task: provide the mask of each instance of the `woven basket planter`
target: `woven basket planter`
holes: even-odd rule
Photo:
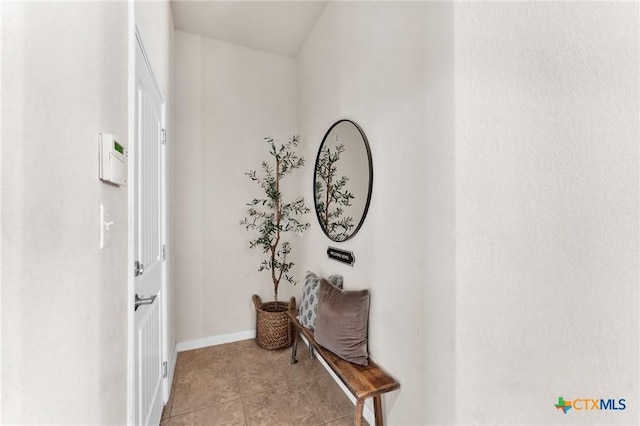
[[[293,343],[293,328],[287,315],[287,310],[296,308],[295,298],[292,297],[288,303],[284,302],[262,302],[259,296],[253,294],[253,301],[256,311],[256,341],[259,346],[265,349],[271,350],[287,348]]]

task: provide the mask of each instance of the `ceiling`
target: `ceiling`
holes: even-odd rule
[[[175,29],[251,48],[289,57],[295,57],[326,5],[328,1],[271,1],[217,0],[200,1],[184,0],[171,0]]]

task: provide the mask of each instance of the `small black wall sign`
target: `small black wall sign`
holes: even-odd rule
[[[339,249],[331,247],[328,247],[327,252],[328,257],[330,258],[353,266],[355,259],[353,252]]]

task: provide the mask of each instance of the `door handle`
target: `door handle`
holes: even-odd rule
[[[153,303],[157,297],[157,295],[154,295],[147,298],[142,298],[137,295],[136,293],[135,298],[134,307],[134,311],[136,311],[140,305],[149,305],[153,304]]]

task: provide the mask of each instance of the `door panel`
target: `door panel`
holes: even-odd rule
[[[164,170],[162,156],[163,101],[139,43],[136,52],[136,77],[135,106],[136,110],[134,168],[135,181],[132,186],[134,191],[134,218],[133,222],[134,248],[133,253],[139,265],[134,282],[135,294],[145,302],[135,309],[135,395],[134,422],[140,425],[158,425],[161,417],[164,395],[162,359],[164,334],[163,325],[163,259],[162,255],[164,200],[163,186]]]
[[[155,267],[161,261],[160,224],[161,207],[160,203],[161,197],[160,155],[161,143],[161,110],[156,110],[161,105],[154,105],[154,100],[159,101],[147,95],[146,88],[139,87],[137,95],[139,100],[138,113],[140,126],[138,134],[140,146],[138,160],[139,165],[138,186],[140,195],[138,213],[138,260],[142,262],[146,268]]]

